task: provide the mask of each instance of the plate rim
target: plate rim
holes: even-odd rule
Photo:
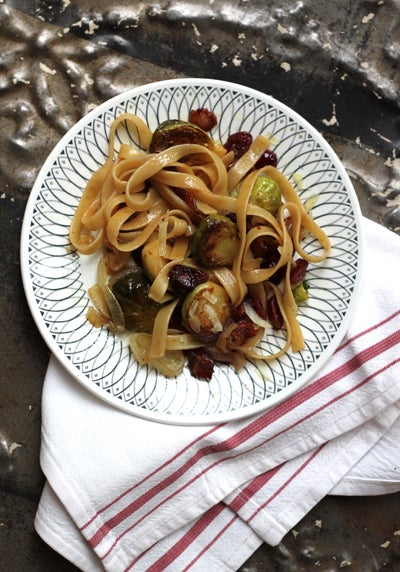
[[[339,346],[349,327],[357,306],[357,298],[363,282],[365,249],[362,222],[363,217],[358,199],[350,177],[335,151],[319,131],[306,119],[287,105],[268,94],[244,85],[219,79],[189,77],[157,81],[130,88],[104,101],[81,118],[63,135],[50,152],[39,170],[31,189],[25,208],[20,235],[20,262],[22,282],[29,309],[41,336],[53,355],[70,375],[93,395],[115,408],[150,421],[185,426],[214,425],[242,419],[265,412],[295,394],[308,383],[316,379],[317,375]],[[29,231],[36,202],[40,195],[41,185],[44,176],[59,155],[66,142],[74,138],[83,127],[109,108],[138,95],[142,92],[171,87],[188,86],[194,84],[201,86],[215,86],[247,93],[255,98],[265,100],[288,116],[293,117],[304,126],[325,152],[329,151],[328,155],[339,175],[341,176],[352,206],[356,228],[358,254],[357,259],[358,266],[351,299],[348,303],[346,313],[328,347],[306,372],[292,385],[279,392],[256,403],[228,412],[203,415],[184,415],[180,416],[143,409],[136,405],[126,402],[96,386],[74,365],[60,349],[43,320],[35,296],[29,274]]]

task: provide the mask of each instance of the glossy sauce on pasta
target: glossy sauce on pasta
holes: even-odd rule
[[[238,370],[246,359],[273,360],[289,351],[300,351],[304,345],[301,329],[296,316],[298,307],[291,282],[291,273],[299,257],[311,264],[322,263],[328,255],[330,247],[329,239],[302,203],[295,189],[286,177],[274,166],[255,167],[262,154],[269,149],[270,141],[262,135],[258,135],[244,154],[237,161],[218,141],[210,147],[193,143],[175,145],[154,154],[148,151],[153,132],[138,116],[126,113],[116,118],[110,129],[108,158],[93,175],[84,190],[70,227],[70,241],[80,254],[102,253],[97,282],[89,292],[94,306],[88,311],[88,319],[96,327],[107,327],[117,332],[125,330],[124,316],[112,290],[113,281],[135,264],[143,266],[149,279],[148,298],[160,305],[152,325],[148,332],[133,331],[130,335],[130,346],[135,359],[142,364],[148,364],[167,376],[178,375],[186,363],[187,353],[202,348],[216,361],[231,363]],[[206,271],[209,282],[224,290],[230,310],[229,318],[215,333],[211,344],[175,318],[186,296],[172,289],[169,278],[171,271],[177,264]],[[193,238],[201,219],[215,213],[230,217],[237,226],[239,241],[232,264],[201,269],[193,254]],[[258,346],[260,341],[271,327],[265,315],[268,301],[273,296],[282,319],[286,339],[284,344],[272,353],[262,352]],[[276,214],[252,202],[252,191],[259,176],[266,176],[276,183],[281,191],[282,204]],[[278,244],[278,261],[268,268],[254,254],[254,246],[261,236]],[[123,144],[116,150],[116,132],[122,124],[137,134],[138,146]],[[308,254],[302,246],[305,233],[313,235],[320,245],[318,254]],[[277,285],[273,279],[279,269],[283,279]],[[213,312],[211,301],[206,311]],[[244,331],[244,323],[253,325]]]

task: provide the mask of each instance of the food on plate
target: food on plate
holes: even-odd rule
[[[208,268],[214,268],[232,265],[236,255],[237,251],[240,246],[240,239],[237,224],[228,217],[217,213],[212,213],[203,217],[193,235],[191,247],[193,256],[196,262],[201,266]]]
[[[322,263],[330,252],[329,238],[313,219],[308,204],[304,205],[294,187],[278,168],[278,159],[265,135],[254,136],[244,131],[230,134],[225,142],[214,140],[211,133],[217,122],[216,115],[206,109],[191,110],[189,119],[167,119],[153,131],[137,116],[126,112],[116,118],[110,128],[108,158],[92,176],[83,192],[70,227],[70,243],[83,255],[101,252],[96,283],[88,290],[93,305],[88,309],[87,318],[95,327],[106,327],[117,333],[128,332],[131,352],[138,363],[152,367],[167,376],[178,376],[187,363],[192,376],[202,379],[211,379],[216,363],[227,363],[239,370],[246,360],[271,360],[283,355],[290,349],[295,352],[304,348],[303,335],[297,318],[298,306],[308,300],[307,269],[309,265]],[[285,334],[281,344],[269,349],[261,342],[271,330],[281,330]],[[130,143],[120,143],[119,129],[131,134]],[[310,253],[304,245],[304,237],[312,235],[314,245]]]

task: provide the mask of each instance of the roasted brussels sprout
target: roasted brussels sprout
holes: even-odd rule
[[[155,317],[160,307],[158,303],[148,297],[150,283],[142,269],[138,267],[133,267],[125,274],[120,277],[112,284],[111,289],[115,297],[120,305],[125,318],[125,325],[126,329],[136,332],[142,332],[151,333],[152,331]]]
[[[185,297],[182,307],[182,321],[184,326],[201,340],[207,342],[214,340],[224,328],[231,315],[232,310],[232,306],[226,290],[221,286],[211,281],[208,281],[199,285],[190,293]]]
[[[309,289],[308,285],[306,281],[303,281],[299,284],[292,290],[295,301],[299,304],[307,301],[309,297],[308,289]]]
[[[224,266],[231,266],[237,252],[239,245],[239,237],[237,225],[228,217],[218,214],[210,214],[201,221],[193,237],[192,244],[192,253],[198,263],[202,266],[210,268],[214,268]]]
[[[198,126],[192,123],[175,119],[177,120],[167,120],[161,123],[154,131],[149,145],[149,152],[153,153],[157,153],[175,145],[186,144],[197,144],[209,148],[213,148],[213,142],[207,133]]]
[[[265,175],[262,174],[257,177],[250,195],[250,202],[259,206],[270,212],[271,214],[276,215],[280,206],[282,205],[282,199],[280,187],[274,180]]]

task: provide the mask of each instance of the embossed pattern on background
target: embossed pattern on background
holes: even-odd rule
[[[344,6],[324,2],[274,1],[267,4],[259,1],[211,2],[171,2],[121,2],[117,5],[93,8],[92,2],[34,2],[35,25],[19,12],[10,11],[8,5],[29,11],[29,3],[21,1],[7,2],[0,9],[1,88],[0,92],[1,114],[7,137],[0,142],[0,167],[6,188],[29,190],[40,164],[62,134],[79,118],[97,104],[122,91],[146,82],[150,76],[159,79],[183,75],[218,78],[238,82],[265,91],[292,107],[327,135],[332,145],[346,143],[343,161],[358,182],[361,200],[372,201],[368,206],[369,215],[396,229],[400,227],[400,168],[398,158],[400,134],[398,87],[400,83],[400,6],[398,0],[383,2],[363,1]],[[25,155],[24,168],[14,169],[12,160],[15,149]],[[362,173],[358,165],[361,156],[364,164]],[[62,26],[45,25],[42,20]]]
[[[19,262],[19,236],[26,201],[40,167],[53,147],[72,124],[94,106],[127,89],[148,82],[182,76],[211,77],[233,81],[267,92],[294,108],[320,130],[335,149],[354,181],[364,215],[400,231],[400,0],[356,0],[352,2],[317,0],[270,0],[151,1],[123,0],[105,3],[88,0],[3,0],[0,4],[0,241],[1,370],[0,375],[0,569],[16,572],[72,572],[75,568],[42,543],[33,531],[33,519],[43,483],[39,465],[41,387],[49,353],[30,317],[21,285]],[[243,572],[267,570],[282,572],[400,570],[399,495],[366,499],[325,498],[274,550],[264,545],[243,567]]]
[[[65,35],[63,31],[54,26],[50,26],[0,5],[0,113],[2,137],[0,141],[0,160],[1,186],[22,197],[28,193],[43,162],[60,137],[84,115],[100,103],[129,88],[149,82],[152,78],[165,79],[176,77],[176,73],[171,70],[164,70],[151,64],[145,64],[122,54],[112,53],[104,46]]]

